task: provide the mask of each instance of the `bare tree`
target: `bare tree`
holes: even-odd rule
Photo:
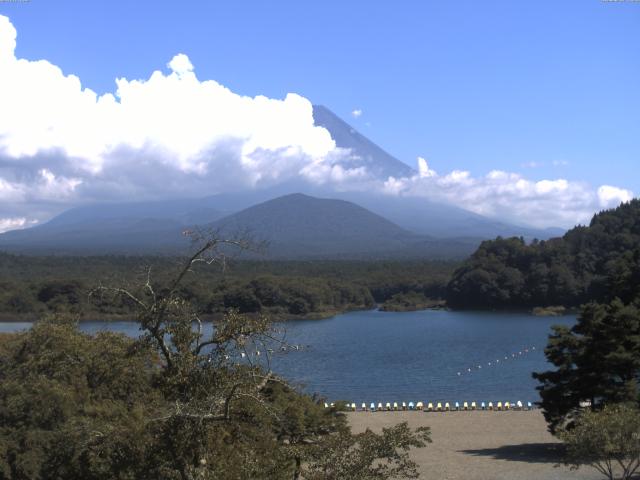
[[[142,333],[136,344],[158,352],[157,383],[163,398],[146,424],[156,426],[161,452],[170,452],[167,469],[178,472],[182,480],[231,478],[276,479],[309,477],[316,478],[319,470],[331,470],[338,479],[344,469],[335,470],[335,462],[344,460],[340,445],[348,444],[348,458],[358,458],[358,464],[369,465],[359,479],[415,478],[417,474],[406,453],[410,447],[423,447],[429,433],[420,429],[414,433],[405,425],[379,435],[368,432],[355,437],[351,434],[344,415],[335,408],[325,409],[317,398],[302,395],[271,371],[272,354],[288,348],[283,331],[277,331],[267,317],[261,315],[247,316],[231,310],[212,326],[205,325],[193,303],[184,297],[181,286],[198,265],[217,265],[224,269],[231,253],[256,248],[255,242],[240,238],[224,239],[218,234],[188,232],[198,245],[165,285],[155,284],[150,268],[138,288],[100,286],[94,290],[93,295],[113,295],[126,299],[135,309]],[[233,453],[244,460],[230,463],[216,455],[220,441],[234,441]],[[390,466],[381,468],[380,458],[388,462]]]

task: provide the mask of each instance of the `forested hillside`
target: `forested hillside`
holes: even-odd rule
[[[309,262],[285,261],[275,262],[253,261],[237,261],[231,263],[224,273],[214,268],[199,268],[197,277],[185,282],[182,287],[184,295],[194,303],[203,314],[216,316],[232,307],[244,313],[266,313],[276,319],[324,316],[355,309],[366,309],[409,294],[416,308],[431,301],[443,298],[447,281],[457,264],[449,262],[425,261],[406,262],[326,261]],[[115,256],[80,257],[56,257],[20,256],[0,253],[0,315],[4,320],[34,319],[51,312],[73,312],[90,319],[130,316],[132,306],[123,301],[107,302],[88,294],[97,285],[144,285],[150,267],[152,276],[161,283],[175,271],[180,259],[165,257],[137,257]]]
[[[483,242],[476,252],[460,267],[456,270],[447,288],[447,304],[455,308],[527,308],[539,306],[561,305],[574,307],[588,301],[608,302],[616,296],[626,303],[636,297],[640,291],[640,201],[636,199],[615,209],[602,212],[594,216],[589,226],[579,226],[566,233],[563,237],[544,241],[534,241],[528,245],[522,238],[498,239]]]

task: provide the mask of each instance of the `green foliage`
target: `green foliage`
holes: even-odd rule
[[[421,427],[413,431],[404,422],[393,427],[383,429],[381,434],[377,434],[368,429],[364,432],[356,435],[351,435],[345,432],[332,436],[326,443],[325,448],[316,451],[310,462],[304,477],[308,480],[374,480],[386,478],[419,478],[415,463],[409,459],[408,451],[412,448],[421,448],[431,441],[429,428]]]
[[[561,305],[569,307],[576,307],[588,301],[608,302],[617,297],[628,303],[640,293],[640,200],[636,199],[617,208],[594,215],[589,227],[578,226],[560,238],[526,244],[522,238],[502,239],[483,242],[476,252],[455,272],[447,288],[446,300],[450,306],[464,308],[504,308]]]
[[[620,405],[605,406],[601,411],[584,410],[577,418],[574,426],[569,429],[562,430],[559,435],[566,445],[566,458],[565,463],[575,468],[585,465],[592,466],[610,480],[620,479],[625,480],[631,479],[640,466],[640,413],[636,406]]]
[[[435,300],[428,298],[423,294],[415,291],[411,291],[406,293],[398,293],[392,296],[391,298],[384,302],[380,309],[384,311],[411,311],[444,306],[444,301]]]
[[[86,478],[128,478],[124,476],[109,477],[112,471],[126,472],[135,479],[145,455],[143,444],[152,441],[151,432],[141,427],[146,419],[150,417],[161,399],[152,386],[153,365],[157,358],[152,351],[134,343],[123,335],[103,332],[91,337],[78,331],[73,321],[67,318],[55,317],[39,322],[28,332],[3,337],[0,351],[0,479]]]
[[[444,288],[455,265],[447,262],[358,262],[354,261],[276,262],[241,261],[232,263],[232,268],[223,273],[217,270],[195,267],[198,275],[197,279],[189,277],[181,284],[181,295],[197,306],[204,315],[219,317],[230,308],[237,309],[242,313],[267,314],[276,319],[330,315],[348,310],[373,308],[376,303],[383,303],[395,295],[406,294],[408,299],[438,299],[444,296]],[[166,257],[131,257],[115,256],[93,257],[51,257],[17,256],[0,253],[0,315],[10,319],[35,318],[47,313],[62,312],[80,313],[86,318],[131,317],[135,312],[134,306],[127,298],[114,298],[104,301],[97,297],[89,298],[88,294],[96,285],[97,279],[134,288],[145,281],[151,266],[153,280],[158,287],[170,280],[170,273],[176,269],[177,259]]]
[[[333,478],[415,478],[415,465],[408,460],[408,449],[423,446],[428,437],[424,429],[413,432],[404,425],[377,435],[369,433],[353,436],[339,407],[326,410],[318,399],[299,393],[271,371],[270,355],[264,355],[261,362],[243,360],[242,352],[261,350],[279,340],[268,319],[260,315],[244,315],[230,309],[216,324],[210,336],[202,334],[198,297],[184,285],[198,265],[212,263],[221,240],[211,239],[173,275],[163,282],[154,282],[148,274],[140,288],[100,287],[91,294],[102,306],[113,302],[135,312],[141,327],[141,336],[135,340],[118,334],[104,332],[91,336],[78,331],[75,318],[63,313],[46,318],[27,331],[0,337],[0,479],[21,480],[65,479],[70,480],[177,480],[214,479],[218,480],[318,478],[317,471],[331,472]],[[49,300],[56,298],[71,298],[66,282],[54,288],[36,290]],[[362,473],[342,462],[338,468],[334,464],[344,453],[334,448],[345,444]],[[270,284],[256,283],[259,291],[270,291]]]
[[[589,401],[596,409],[605,404],[633,401],[638,401],[638,375],[640,371],[640,309],[635,305],[626,305],[617,299],[607,305],[591,303],[584,306],[577,323],[570,329],[566,327],[555,327],[545,351],[548,361],[555,366],[555,370],[539,373],[534,373],[534,377],[542,383],[539,387],[545,417],[553,432],[565,423],[570,422],[581,401]]]

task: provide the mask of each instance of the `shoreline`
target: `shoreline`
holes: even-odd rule
[[[393,311],[380,308],[381,304],[371,308],[350,308],[342,310],[325,310],[302,315],[271,313],[260,313],[252,312],[246,313],[246,315],[253,316],[263,315],[271,318],[274,323],[279,323],[300,321],[321,320],[328,319],[340,315],[355,312],[373,312],[378,311],[392,313],[398,313],[422,311],[439,311],[444,309],[439,307],[429,308],[421,308],[413,310]],[[96,315],[86,314],[80,316],[79,323],[96,321],[101,322],[134,321],[135,314],[116,314]],[[7,323],[19,323],[36,322],[43,316],[52,314],[56,312],[46,312],[41,315],[29,314],[15,314],[0,312],[0,322]],[[218,313],[202,315],[201,320],[205,322],[215,322],[224,315],[223,311]]]

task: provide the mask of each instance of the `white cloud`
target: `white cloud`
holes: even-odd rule
[[[5,231],[20,229],[25,228],[35,222],[28,222],[26,218],[22,217],[16,218],[0,218],[0,233],[7,232]]]
[[[627,202],[633,199],[633,192],[612,186],[607,185],[603,185],[598,188],[597,194],[600,206],[604,208],[609,208],[614,207],[623,202]]]
[[[380,178],[368,166],[369,158],[361,158],[337,146],[326,129],[314,126],[311,101],[294,93],[282,99],[240,96],[213,80],[199,80],[187,55],[178,53],[167,64],[168,71],[155,71],[146,79],[117,79],[115,91],[101,96],[82,86],[80,79],[45,60],[32,61],[15,57],[16,31],[6,16],[0,16],[0,220],[0,228],[19,228],[34,220],[44,220],[66,207],[88,201],[146,199],[174,196],[202,196],[224,191],[263,187],[290,181],[326,186],[338,190],[357,190],[418,197],[454,204],[478,213],[522,223],[568,226],[587,220],[595,210],[633,197],[630,191],[605,185],[596,191],[585,184],[559,179],[531,181],[518,174],[495,170],[480,178],[463,169],[440,174],[430,168],[425,158],[418,157],[415,176]],[[356,108],[351,114],[357,119],[364,112]]]
[[[67,167],[91,175],[102,173],[115,153],[126,148],[153,154],[157,163],[184,173],[208,174],[212,168],[229,166],[210,161],[223,149],[228,160],[228,145],[235,142],[239,144],[234,161],[250,178],[261,179],[264,172],[255,172],[256,166],[262,165],[262,158],[274,154],[306,161],[325,156],[336,146],[325,128],[314,127],[311,102],[298,95],[289,93],[283,101],[260,96],[253,98],[237,95],[216,82],[198,80],[186,55],[178,54],[168,63],[171,73],[154,72],[148,80],[118,79],[116,94],[97,95],[89,89],[83,88],[79,79],[72,75],[66,75],[57,67],[46,61],[30,61],[14,58],[16,32],[6,17],[0,17],[0,31],[2,71],[0,78],[0,103],[3,107],[0,116],[0,147],[9,158],[32,157],[42,152],[57,150],[67,158]]]
[[[177,74],[180,75],[192,72],[194,68],[188,57],[184,54],[177,54],[167,65],[167,67]]]
[[[521,167],[525,168],[536,169],[534,168],[539,168],[544,166],[544,163],[533,161],[529,161],[531,162],[526,162],[521,164]]]
[[[434,171],[429,169],[426,162],[419,162],[422,172],[428,171],[430,175],[417,174],[412,177],[398,178],[390,178],[381,183],[381,188],[386,194],[421,197],[436,201],[453,204],[479,214],[500,219],[518,224],[527,224],[539,227],[559,226],[570,227],[578,223],[587,223],[594,212],[604,206],[611,207],[633,198],[633,193],[627,190],[606,186],[600,187],[596,193],[589,185],[564,179],[533,181],[525,178],[518,174],[495,170],[482,177],[473,177],[470,172],[456,170],[444,175],[439,175]]]
[[[430,169],[428,165],[426,160],[422,157],[418,157],[417,159],[418,167],[418,173],[421,178],[426,178],[436,176],[437,174],[435,171]]]

